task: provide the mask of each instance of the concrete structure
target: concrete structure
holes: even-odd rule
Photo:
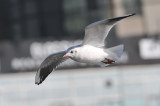
[[[59,70],[52,73],[42,84],[38,86],[34,84],[35,72],[29,73],[2,74],[0,76],[0,106],[160,106],[160,65],[156,65],[126,66],[117,67],[95,68],[90,68],[67,70]]]
[[[132,18],[129,19],[124,21],[124,22],[119,23],[117,28],[117,32],[120,37],[124,37],[141,36],[147,34],[148,36],[157,35],[155,34],[160,34],[160,21],[159,23],[160,18],[160,14],[158,12],[160,9],[160,1],[158,0],[114,0],[114,15],[116,16],[120,16],[127,13],[131,13],[134,12],[138,14]],[[125,8],[125,2],[129,7],[127,8],[126,6]]]

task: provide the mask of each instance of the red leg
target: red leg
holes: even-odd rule
[[[103,63],[107,64],[111,64],[115,62],[116,61],[106,58],[104,59],[108,61],[106,62],[103,61]]]

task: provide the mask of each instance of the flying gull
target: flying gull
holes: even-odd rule
[[[81,45],[72,46],[66,50],[49,55],[41,64],[37,72],[35,79],[35,84],[41,84],[52,71],[56,69],[58,65],[69,58],[70,58],[75,61],[84,63],[95,64],[99,64],[107,66],[107,65],[115,63],[121,56],[123,52],[124,48],[124,44],[123,46],[122,44],[114,47],[109,48],[105,48],[104,46],[105,42],[105,39],[107,36],[112,27],[117,24],[117,22],[128,17],[135,15],[136,14],[130,14],[128,15],[114,18],[106,19],[93,23],[89,25],[85,28],[85,34],[83,42]]]

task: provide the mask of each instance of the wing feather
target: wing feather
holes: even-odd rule
[[[67,59],[67,58],[62,57],[67,53],[64,51],[60,52],[59,52],[51,55],[46,58],[41,64],[37,72],[35,79],[35,84],[39,84],[38,85],[42,83],[51,72],[56,69],[58,65]]]
[[[86,27],[85,30],[85,35],[83,43],[83,45],[90,45],[98,47],[104,46],[104,43],[105,39],[107,36],[112,27],[119,21],[125,18],[135,15],[136,14],[131,14],[129,15],[128,15],[120,17],[113,18],[109,19],[105,19],[91,24]]]

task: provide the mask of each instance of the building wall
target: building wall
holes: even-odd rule
[[[148,35],[151,35],[160,34],[160,23],[159,19],[160,21],[160,16],[159,12],[160,8],[160,1],[158,0],[143,0],[143,5],[144,3],[143,8],[144,14],[144,18],[146,25],[146,30]]]
[[[127,14],[136,13],[136,15],[120,22],[112,29],[107,37],[105,44],[106,44],[106,47],[110,47],[115,46],[121,44],[121,43],[125,45],[125,51],[123,57],[127,58],[121,63],[126,64],[160,63],[159,58],[150,58],[144,61],[140,52],[144,49],[140,50],[139,43],[140,40],[147,36],[154,36],[155,34],[159,35],[159,15],[157,12],[159,8],[159,1],[155,0],[118,0],[77,0],[79,1],[71,0],[58,0],[54,1],[48,0],[39,0],[41,1],[33,0],[0,0],[1,4],[0,9],[0,36],[0,72],[28,71],[35,70],[33,69],[37,68],[44,58],[48,55],[56,52],[60,50],[65,50],[69,47],[75,44],[81,44],[84,37],[85,26],[97,21],[107,18],[109,18],[126,15]],[[152,45],[156,48],[153,48],[156,54],[159,54],[159,46],[154,45],[159,45],[159,42],[153,42]],[[33,44],[37,44],[38,46],[31,50]],[[153,46],[148,45],[147,51],[149,51]],[[35,51],[37,56],[32,55],[31,51]],[[73,41],[78,41],[78,43],[74,43]],[[57,47],[60,48],[62,49],[57,49]],[[39,50],[36,48],[40,48]],[[42,51],[38,53],[38,51]],[[39,57],[39,59],[36,58]]]
[[[160,14],[158,12],[160,8],[160,1],[156,0],[140,0],[142,4],[141,5],[135,4],[136,5],[131,5],[128,9],[131,11],[127,12],[127,8],[122,4],[127,0],[114,0],[114,4],[115,10],[114,9],[115,16],[120,16],[126,14],[136,13],[136,16],[133,17],[124,21],[120,22],[117,26],[117,32],[119,37],[128,37],[137,36],[141,36],[145,34],[147,34],[149,36],[155,35],[160,33],[159,29],[160,25],[160,21],[159,23],[160,18]],[[139,11],[142,11],[142,13],[138,13],[140,12],[136,11],[136,8],[139,8]],[[131,0],[130,1],[130,2],[127,2],[129,6],[131,2],[132,3]]]

